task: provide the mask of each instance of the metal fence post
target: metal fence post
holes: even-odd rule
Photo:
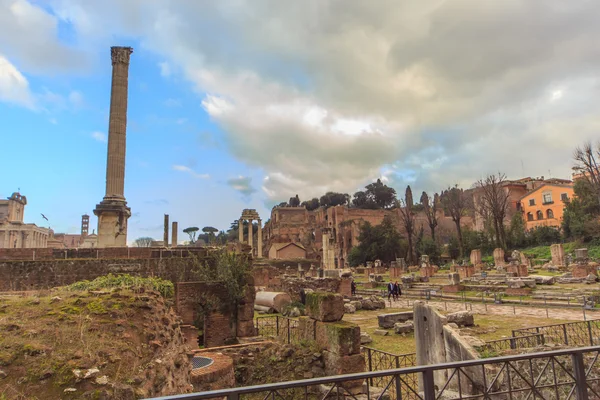
[[[290,327],[290,320],[288,317],[287,322],[287,330],[288,344],[292,343],[291,342]]]
[[[589,400],[588,394],[586,378],[586,372],[585,367],[583,361],[583,354],[579,352],[572,353],[572,361],[574,370],[574,374],[576,386],[576,400]]]
[[[395,388],[396,398],[397,400],[401,400],[402,399],[401,390],[401,381],[400,377],[397,373],[394,378],[395,380]],[[400,366],[399,356],[395,357],[396,364],[396,368],[399,370]]]
[[[371,349],[369,348],[367,348],[368,364],[369,372],[372,372],[372,358]],[[373,383],[373,378],[369,378],[370,380],[370,384],[372,387]]]
[[[424,400],[436,400],[435,391],[435,386],[433,371],[434,370],[428,369],[422,372]]]
[[[276,316],[276,336],[279,336],[279,316]]]
[[[592,335],[591,321],[589,320],[588,319],[587,324],[588,331],[590,342],[590,346],[594,346],[593,333]]]
[[[568,342],[568,336],[567,331],[566,324],[562,324],[563,327],[564,339],[566,345],[570,344]]]

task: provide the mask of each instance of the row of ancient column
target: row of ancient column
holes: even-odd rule
[[[31,248],[46,248],[47,246],[47,235],[45,235],[39,232],[33,232],[31,233],[32,237],[29,244]]]
[[[257,251],[256,258],[263,258],[262,251],[262,219],[257,219],[258,225]],[[248,240],[247,244],[251,247],[251,251],[254,255],[253,236],[253,219],[247,219],[248,223]],[[239,241],[240,243],[244,243],[243,221],[246,219],[242,218],[238,221]]]

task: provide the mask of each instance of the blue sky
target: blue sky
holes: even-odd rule
[[[133,213],[129,226],[129,241],[141,236],[161,237],[164,212],[181,226],[213,226],[225,230],[244,208],[256,208],[267,221],[271,206],[299,193],[302,201],[330,190],[353,193],[379,177],[402,193],[408,183],[416,190],[438,191],[455,184],[468,188],[475,180],[500,171],[515,179],[524,175],[569,178],[573,147],[598,136],[600,89],[598,38],[600,26],[593,17],[600,11],[600,3],[549,1],[482,2],[473,0],[380,1],[377,6],[361,1],[308,0],[299,4],[271,0],[202,2],[190,0],[155,1],[119,0],[0,0],[0,186],[1,198],[19,189],[29,199],[25,220],[47,227],[43,212],[56,232],[78,232],[81,214],[90,213],[92,228],[97,224],[91,212],[104,195],[111,68],[110,46],[133,46],[130,70],[125,194]]]

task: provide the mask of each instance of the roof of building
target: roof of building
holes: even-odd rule
[[[275,243],[270,247],[274,247],[276,251],[278,251],[290,245],[294,245],[304,250],[305,250],[304,246],[301,245],[301,244],[294,242],[290,242],[286,243]]]
[[[527,193],[518,200],[521,200],[544,188],[549,186],[554,187],[570,188],[570,189],[574,188],[572,184],[562,184],[548,183],[544,183],[544,184],[531,191]]]

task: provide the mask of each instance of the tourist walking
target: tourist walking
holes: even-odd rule
[[[394,290],[394,284],[390,281],[388,285],[387,284],[388,296],[388,300],[390,300],[392,298]]]
[[[401,292],[401,288],[397,280],[394,284],[394,298],[395,300],[399,300],[400,295],[402,294]]]

